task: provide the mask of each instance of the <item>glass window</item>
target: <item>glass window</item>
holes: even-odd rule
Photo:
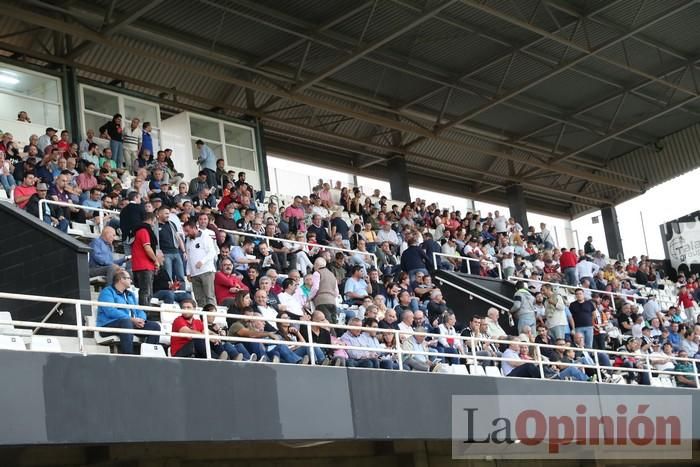
[[[192,137],[217,141],[221,141],[221,137],[219,129],[219,123],[215,121],[190,116],[190,125]]]
[[[218,159],[223,157],[223,145],[215,143],[207,142],[206,144],[214,153]],[[191,142],[192,146],[192,152],[193,160],[197,160],[199,156],[199,151],[195,143],[198,139],[193,138]]]
[[[95,134],[99,136],[99,128],[104,125],[111,120],[111,117],[106,117],[103,115],[98,115],[88,112],[84,112],[85,124],[85,130],[91,129],[94,130]]]
[[[119,113],[119,108],[118,97],[114,95],[101,92],[97,90],[89,88],[83,88],[83,96],[85,109],[89,110],[109,116],[111,118],[114,114]]]
[[[59,103],[59,92],[57,79],[27,73],[0,65],[0,91],[6,91],[14,94]]]
[[[13,121],[17,119],[17,114],[21,111],[26,111],[32,122],[32,123],[61,128],[61,107],[57,104],[52,104],[8,94],[3,94],[0,90],[0,119]]]
[[[224,125],[225,143],[228,145],[233,145],[245,148],[253,149],[253,130],[249,128],[231,125]]]
[[[227,145],[226,147],[227,159],[226,161],[228,166],[252,171],[256,171],[255,160],[255,153],[253,150],[249,150]]]
[[[141,123],[148,121],[154,126],[158,126],[158,109],[156,105],[138,101],[124,97],[124,118],[130,122],[135,117],[139,118]]]

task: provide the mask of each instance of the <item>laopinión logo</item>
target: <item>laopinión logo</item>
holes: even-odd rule
[[[489,396],[452,396],[452,458],[509,459],[562,458],[595,459],[692,459],[692,395],[647,396],[619,395],[613,396],[553,395]]]

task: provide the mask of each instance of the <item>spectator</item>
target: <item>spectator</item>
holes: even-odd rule
[[[50,146],[53,138],[57,134],[57,130],[49,126],[46,130],[45,134],[39,137],[38,144],[37,148],[41,154],[44,154],[46,147]]]
[[[428,346],[424,334],[428,331],[423,327],[417,327],[414,332],[421,334],[413,334],[406,337],[402,342],[402,349],[404,353],[403,367],[416,371],[425,371],[438,372],[441,367],[441,363],[431,361],[426,354],[428,353]],[[421,352],[420,354],[414,352]]]
[[[576,270],[578,259],[575,252],[575,248],[571,248],[570,250],[562,249],[561,258],[560,256],[559,262],[561,270],[564,275],[565,281],[568,285],[573,286],[578,285]]]
[[[412,234],[407,241],[408,247],[401,255],[401,270],[408,273],[411,282],[415,280],[415,276],[417,272],[422,272],[427,275],[429,274],[430,262],[424,250],[418,246],[416,239]]]
[[[366,336],[363,336],[363,331],[359,329],[349,329],[342,335],[341,339],[346,345],[354,347],[361,347],[369,349],[366,350],[349,349],[346,351],[349,357],[346,362],[346,366],[350,367],[369,368],[379,368],[380,366],[378,353],[374,350],[368,350],[372,348],[368,344]],[[348,326],[362,327],[362,321],[357,317],[349,319]]]
[[[306,343],[306,340],[298,328],[292,326],[288,323],[280,322],[277,324],[278,334],[283,341],[302,344]],[[281,359],[282,363],[295,363],[306,364],[310,363],[311,348],[306,346],[290,344],[283,346],[290,350],[299,359],[295,358],[291,361],[286,361],[283,357],[287,355],[286,353],[281,355]],[[314,347],[313,351],[316,364],[328,364],[321,349]],[[279,319],[290,319],[290,316],[286,313],[281,313]]]
[[[211,237],[202,233],[195,221],[189,220],[184,227],[184,232],[187,238],[185,243],[185,247],[187,254],[187,274],[188,278],[192,283],[192,289],[196,301],[203,305],[212,304],[216,305],[217,302],[215,293],[214,280],[215,272],[214,265],[217,254],[216,244]]]
[[[487,324],[488,335],[492,338],[499,339],[507,336],[507,334],[504,330],[499,323],[499,312],[497,308],[492,307],[487,310],[487,317],[484,319]]]
[[[550,284],[543,284],[541,289],[542,293],[546,299],[545,310],[546,326],[554,339],[564,339],[567,322],[564,300],[556,294]]]
[[[98,276],[106,276],[107,284],[112,284],[113,280],[114,274],[121,270],[121,265],[123,265],[126,259],[124,258],[115,259],[113,244],[116,234],[114,228],[108,226],[103,228],[101,235],[90,243],[91,253],[89,256],[89,269],[91,277]]]
[[[24,174],[22,184],[16,187],[14,191],[14,203],[21,209],[25,209],[25,208],[31,197],[37,193],[36,184],[36,179],[33,173],[28,172]],[[42,185],[46,187],[46,183]]]
[[[102,138],[110,140],[110,144],[111,154],[114,158],[115,168],[120,169],[124,166],[122,139],[122,114],[116,113],[111,120],[99,128],[100,133]]]
[[[139,304],[143,306],[150,306],[150,302],[153,295],[153,283],[155,271],[160,265],[160,261],[156,254],[158,243],[157,237],[154,233],[157,225],[157,216],[153,213],[145,213],[143,224],[134,230],[134,238],[132,246],[132,256],[131,261],[135,284],[139,289]],[[156,321],[152,316],[148,316],[152,320]]]
[[[526,287],[523,281],[516,282],[516,291],[513,299],[513,303],[510,312],[515,315],[517,320],[518,334],[522,333],[525,326],[529,326],[531,329],[535,327],[536,321],[535,298]]]
[[[314,262],[313,284],[310,295],[310,299],[312,300],[316,310],[323,312],[327,320],[333,324],[337,324],[337,319],[336,300],[339,295],[338,284],[334,275],[326,266],[326,260],[320,256]]]
[[[96,323],[98,327],[129,329],[138,329],[148,331],[160,331],[160,325],[147,319],[146,313],[139,309],[131,309],[119,308],[118,305],[137,305],[135,295],[129,290],[131,283],[131,279],[128,272],[122,270],[114,274],[113,284],[103,289],[99,295],[98,301],[104,303],[112,303],[118,306],[111,307],[103,306],[98,307]],[[119,353],[124,354],[133,354],[133,334],[125,333],[111,333],[107,331],[101,331],[102,336],[116,335],[120,338]],[[147,344],[159,344],[159,335],[147,335],[142,337]]]
[[[224,258],[221,262],[220,271],[216,272],[214,281],[216,300],[219,305],[230,307],[235,301],[236,296],[240,293],[250,293],[249,288],[244,284],[239,276],[233,273],[233,262],[228,258]]]
[[[573,317],[575,328],[572,332],[578,332],[584,335],[585,345],[586,348],[593,348],[593,316],[596,309],[594,305],[590,300],[586,300],[582,289],[579,288],[575,290],[575,296],[576,300],[569,305],[569,309]]]
[[[47,199],[48,187],[45,183],[39,183],[36,188],[36,192],[30,198],[25,207],[25,208],[28,213],[40,218],[46,223],[66,233],[69,226],[69,222],[64,216],[64,212],[62,208],[52,204],[44,203],[42,209],[43,211],[40,216],[39,209],[40,209],[39,202]]]
[[[129,126],[122,130],[123,151],[125,166],[128,168],[132,167],[137,159],[142,153],[146,153],[150,156],[146,159],[149,159],[152,152],[152,148],[141,151],[142,147],[143,135],[141,128],[139,127],[140,119],[135,117],[131,121]]]
[[[520,346],[522,341],[518,338],[512,338],[507,349],[503,353],[502,358],[506,359],[501,362],[502,371],[505,376],[515,377],[536,378],[540,378],[540,372],[538,367],[534,364],[523,360],[520,356]]]
[[[463,342],[459,338],[454,326],[456,323],[456,317],[452,311],[445,311],[442,317],[442,322],[438,327],[440,335],[438,340],[437,351],[440,353],[446,353],[460,355],[465,353]],[[447,361],[450,365],[459,364],[459,358],[448,358]]]

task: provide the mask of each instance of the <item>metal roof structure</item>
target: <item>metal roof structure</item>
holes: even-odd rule
[[[4,56],[48,67],[73,66],[81,78],[118,85],[156,98],[164,108],[211,111],[230,116],[259,118],[264,124],[268,152],[377,177],[386,174],[388,160],[405,157],[411,184],[503,204],[507,185],[522,184],[530,210],[570,217],[635,197],[646,189],[696,167],[700,161],[700,139],[697,129],[684,137],[678,153],[665,148],[662,138],[700,123],[698,71],[700,48],[700,4],[695,0],[145,0],[2,0],[0,52]]]

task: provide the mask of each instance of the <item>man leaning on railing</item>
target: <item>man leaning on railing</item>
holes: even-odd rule
[[[139,309],[129,309],[105,306],[99,306],[97,310],[96,326],[103,327],[129,329],[140,329],[150,331],[160,331],[160,326],[157,322],[148,321],[146,313]],[[112,285],[103,289],[97,301],[105,303],[113,303],[117,305],[137,305],[136,296],[128,289],[131,285],[131,278],[128,272],[122,270],[115,274]],[[120,338],[119,353],[126,354],[133,354],[134,335],[129,333],[112,333],[106,331],[101,333],[102,336],[116,335]],[[143,337],[146,343],[153,344],[159,344],[159,335],[149,335]]]

